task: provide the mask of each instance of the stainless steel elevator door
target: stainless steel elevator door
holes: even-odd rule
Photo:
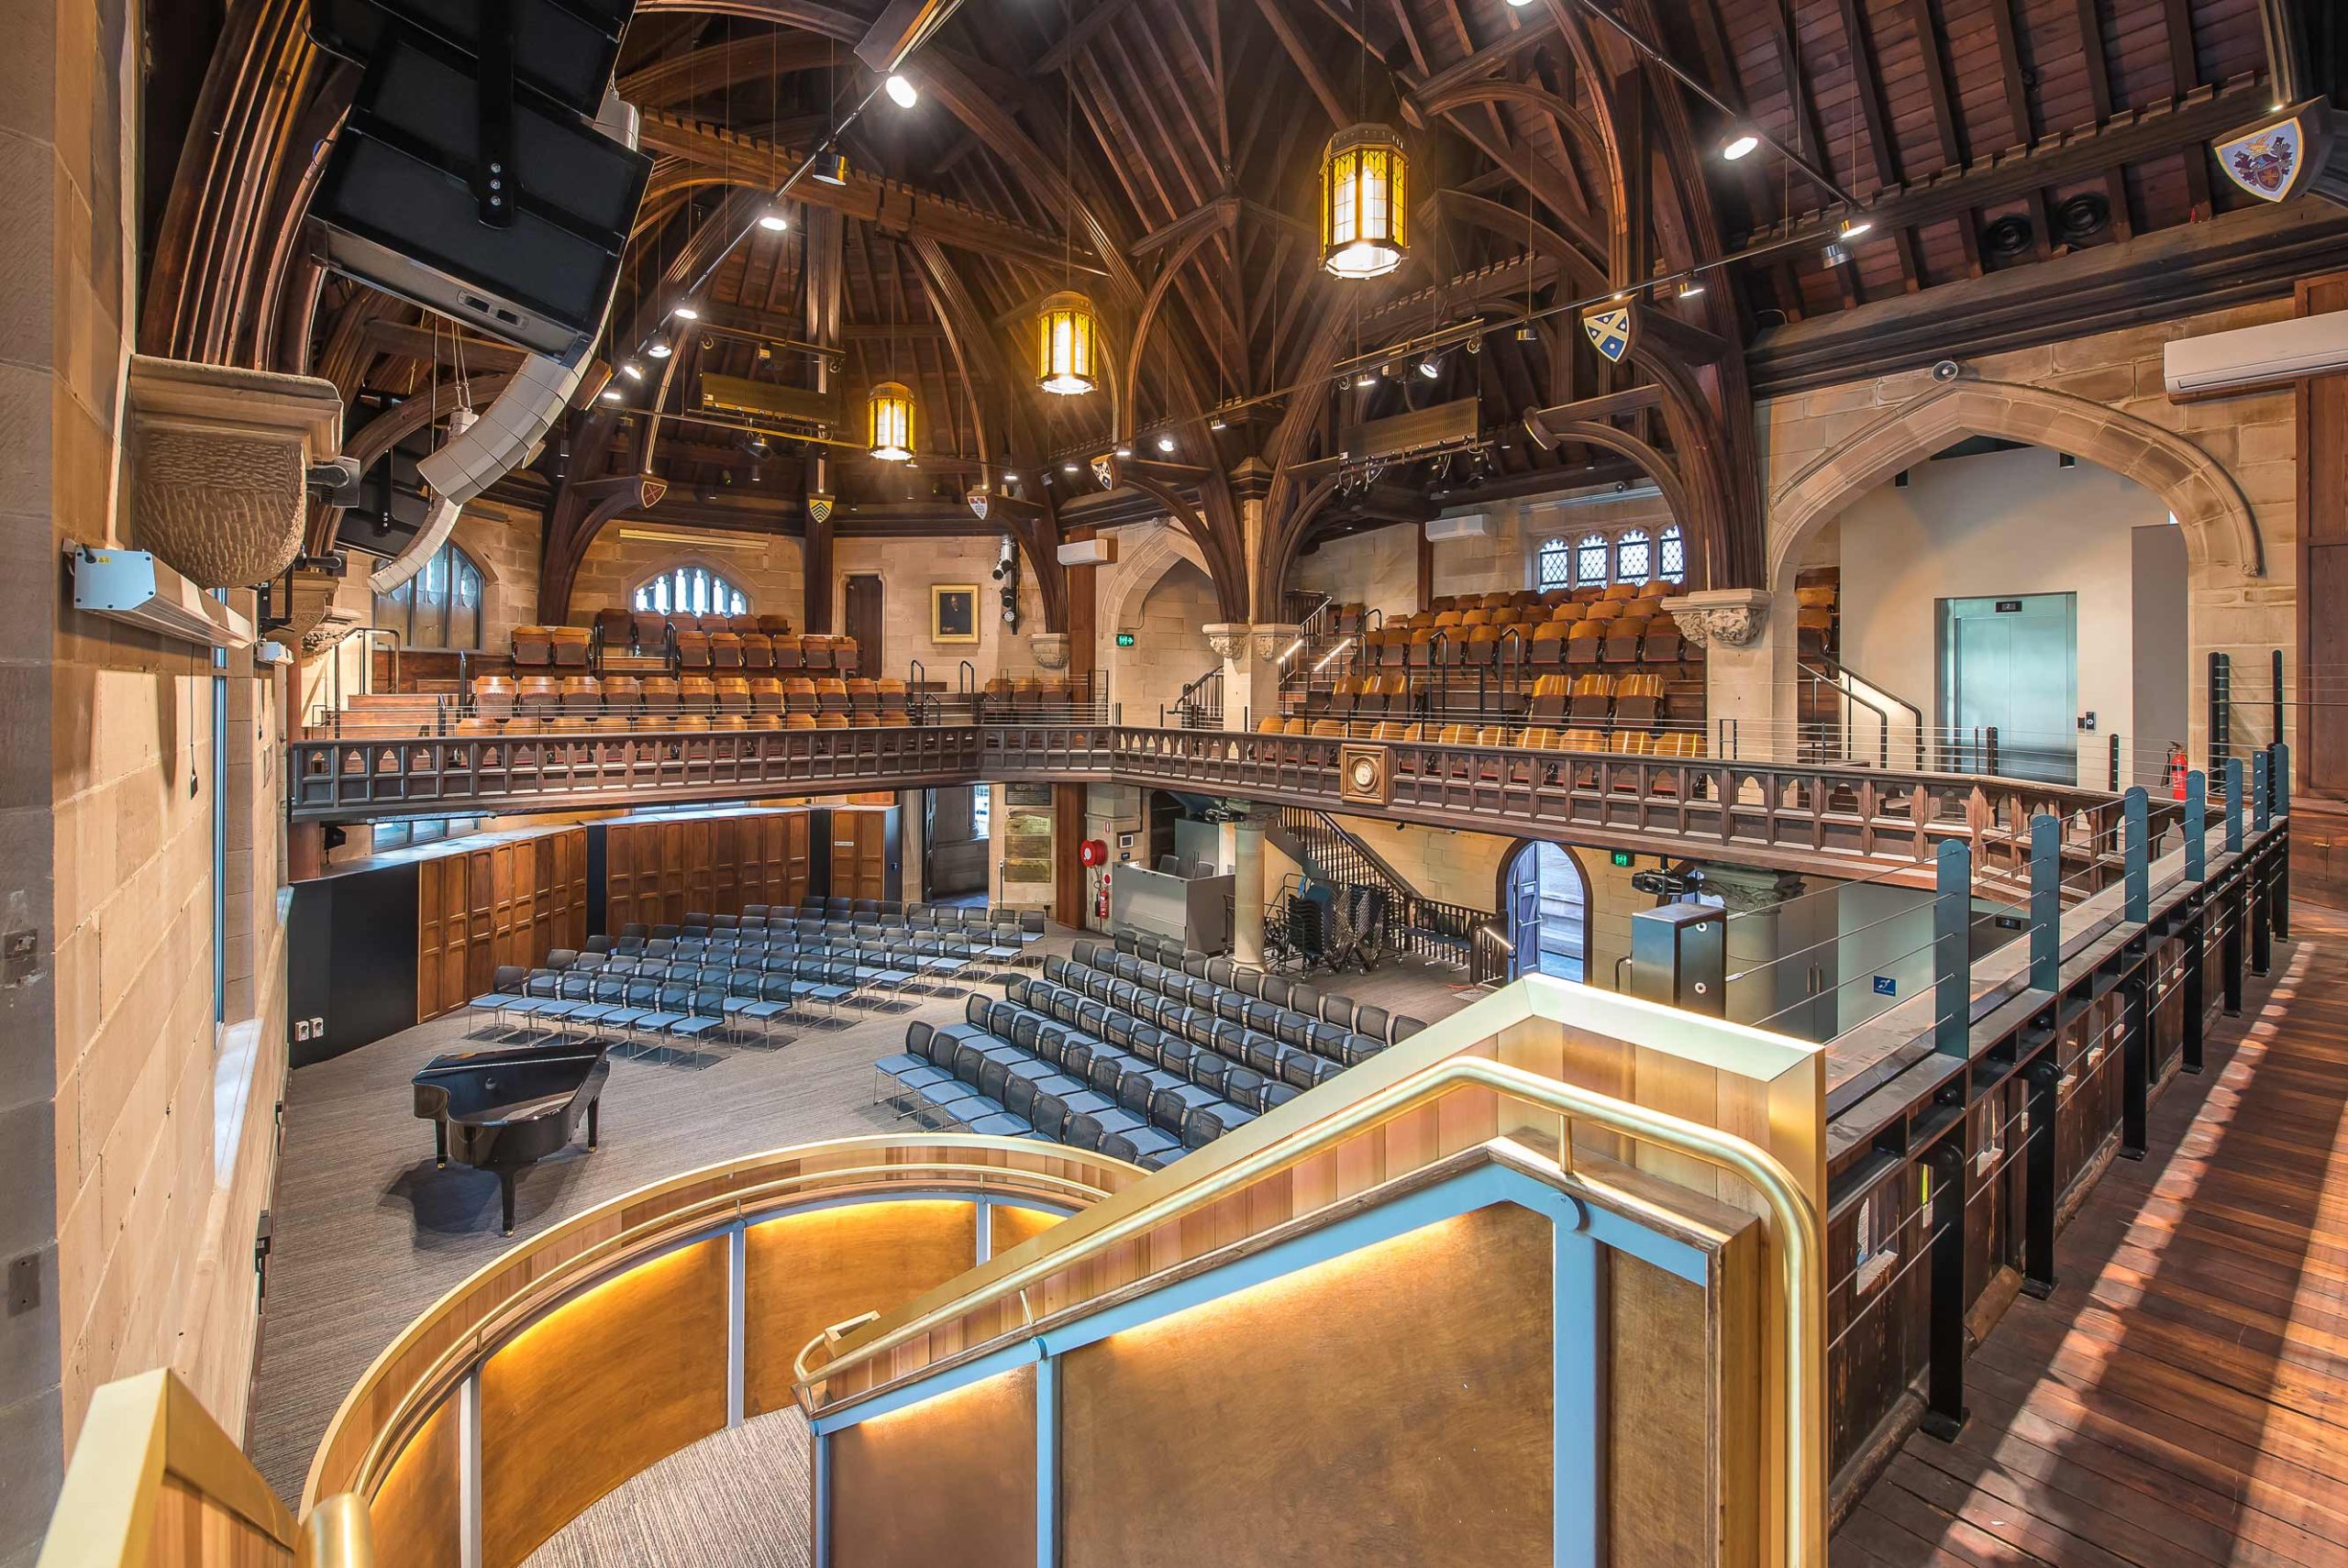
[[[1943,723],[1946,732],[1945,756],[1954,770],[1997,773],[2054,782],[2077,782],[2076,602],[2070,592],[1941,600],[1940,653]]]

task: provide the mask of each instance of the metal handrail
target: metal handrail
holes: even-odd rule
[[[819,1408],[809,1384],[880,1357],[991,1306],[1021,1302],[1020,1326],[1001,1338],[1032,1336],[1036,1331],[1024,1307],[1025,1293],[1056,1275],[1294,1165],[1341,1141],[1463,1088],[1487,1089],[1566,1119],[1558,1162],[1576,1179],[1644,1208],[1647,1205],[1574,1170],[1572,1122],[1577,1121],[1700,1161],[1741,1178],[1759,1195],[1767,1209],[1778,1267],[1778,1326],[1786,1493],[1784,1561],[1791,1568],[1822,1568],[1826,1546],[1823,1250],[1819,1215],[1789,1171],[1769,1153],[1733,1134],[1490,1060],[1454,1056],[1343,1108],[1300,1133],[1265,1145],[1161,1195],[1149,1192],[1163,1177],[1139,1183],[1125,1212],[1061,1246],[1047,1247],[990,1282],[836,1353],[812,1371],[804,1367],[805,1350],[795,1371],[801,1405],[811,1416]],[[1094,1211],[1101,1213],[1129,1200],[1122,1196]]]
[[[1923,767],[1926,724],[1921,709],[1888,689],[1856,672],[1832,655],[1819,653],[1801,656],[1800,672],[1815,682],[1831,687],[1845,702],[1854,702],[1877,714],[1879,729],[1879,765],[1888,768],[1891,716],[1888,710],[1852,688],[1854,682],[1862,683],[1904,711],[1912,720],[1915,741],[1915,766],[1920,771]],[[1848,722],[1845,718],[1846,752]]]

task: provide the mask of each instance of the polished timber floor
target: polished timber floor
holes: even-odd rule
[[[465,1048],[470,1019],[436,1021],[294,1073],[287,1096],[267,1297],[248,1446],[257,1466],[284,1498],[296,1500],[316,1442],[341,1399],[384,1345],[445,1292],[503,1251],[495,1177],[460,1166],[434,1169],[430,1125],[413,1117],[409,1077],[436,1054]],[[965,1005],[961,997],[908,998],[904,1011],[846,1010],[855,1021],[836,1031],[797,1026],[779,1049],[718,1048],[694,1067],[616,1059],[602,1099],[602,1148],[591,1154],[581,1142],[525,1173],[517,1185],[517,1237],[526,1237],[647,1182],[725,1159],[803,1142],[900,1130],[906,1126],[873,1102],[873,1061],[902,1047],[907,1021],[958,1021]],[[1328,982],[1359,999],[1434,1020],[1471,999],[1454,972],[1404,960]],[[1067,954],[1074,935],[1058,927],[1030,952]],[[711,1562],[765,1562],[756,1555]]]
[[[2278,948],[2269,988],[2254,981],[2251,1007],[2215,1033],[2207,1072],[2174,1079],[2154,1109],[2146,1160],[2113,1162],[2057,1246],[2058,1288],[2048,1301],[2018,1297],[1966,1367],[1970,1419],[1954,1444],[1912,1435],[1834,1537],[1832,1568],[2206,1568],[2215,1564],[2307,1568],[2348,1564],[2348,915],[2302,903],[2293,912],[2295,941]]]

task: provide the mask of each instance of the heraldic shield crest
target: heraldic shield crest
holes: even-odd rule
[[[1582,320],[1584,331],[1596,350],[1611,363],[1620,363],[1627,356],[1633,341],[1633,312],[1630,305],[1623,304],[1584,314]]]
[[[2307,138],[2298,116],[2287,120],[2265,125],[2215,147],[2216,155],[2226,174],[2240,187],[2264,201],[2281,202],[2292,194],[2306,163]]]
[[[809,518],[819,525],[829,521],[835,510],[836,498],[827,492],[814,491],[808,494],[805,501],[805,507]]]

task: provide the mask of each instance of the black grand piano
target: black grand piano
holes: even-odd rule
[[[590,1150],[598,1144],[598,1099],[611,1069],[603,1048],[584,1045],[532,1047],[449,1054],[436,1058],[414,1077],[415,1115],[435,1121],[437,1166],[445,1168],[450,1158],[499,1175],[504,1234],[515,1232],[515,1176],[522,1169],[569,1144],[583,1116]]]

